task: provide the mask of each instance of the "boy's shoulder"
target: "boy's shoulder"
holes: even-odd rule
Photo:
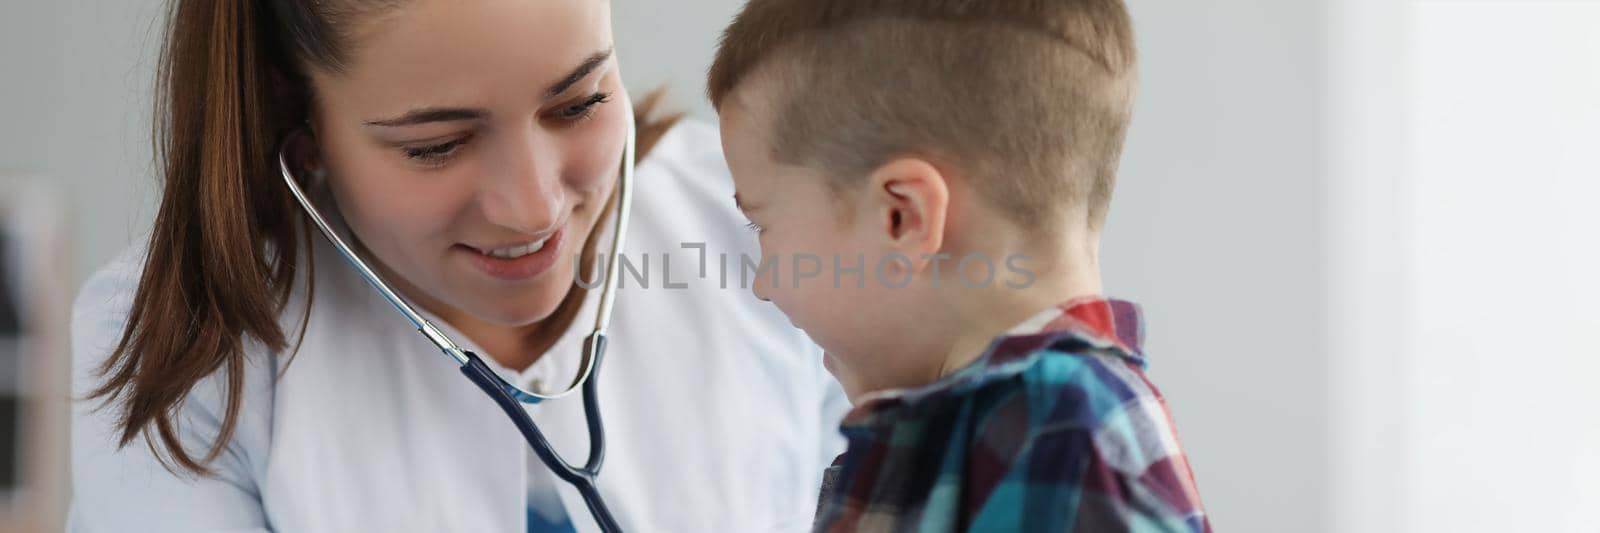
[[[1033,434],[1067,431],[1097,432],[1131,414],[1142,414],[1145,405],[1153,403],[1165,411],[1165,398],[1143,373],[1143,357],[1086,347],[1069,336],[1023,357],[1019,362],[1020,368],[1007,379],[996,382],[982,394],[993,396],[1002,403],[994,410],[1017,409],[1028,413],[1028,431]],[[995,412],[989,416],[1012,416],[1002,412]]]
[[[1052,462],[1066,460],[1081,466],[1091,461],[1126,475],[1138,475],[1157,457],[1182,456],[1162,394],[1143,374],[1142,359],[1098,349],[1088,349],[1071,336],[1054,335],[1054,342],[1015,360],[1015,369],[971,392],[970,399],[973,430],[969,444],[973,453],[1024,462],[1041,446],[1050,453],[1044,466],[1032,466],[1036,480],[1073,474],[1080,469]],[[1012,468],[1005,459],[996,466]]]
[[[1028,523],[1021,529],[1119,530],[1134,523],[1163,524],[1161,531],[1210,531],[1187,458],[1181,446],[1163,395],[1144,375],[1142,361],[1121,353],[1083,347],[1070,339],[1026,356],[1024,369],[978,394],[977,403],[992,403],[974,423],[961,490],[985,503],[973,511],[975,530],[1009,523],[1006,515],[1018,511]],[[1032,502],[1048,495],[1073,494],[1077,504],[1056,510]]]
[[[994,340],[977,361],[929,386],[866,397],[846,421],[846,426],[884,426],[916,418],[956,416],[971,418],[979,435],[990,432],[1020,434],[1069,430],[1093,431],[1125,406],[1150,398],[1161,401],[1160,393],[1145,377],[1138,308],[1127,302],[1099,299],[1071,302],[1038,314]]]
[[[825,516],[847,521],[887,519],[892,523],[928,519],[933,514],[961,521],[962,529],[1011,530],[1113,529],[1134,522],[1166,524],[1179,531],[1208,531],[1195,486],[1161,394],[1144,375],[1137,308],[1125,302],[1100,300],[1065,304],[1055,312],[1044,313],[996,340],[979,361],[933,386],[862,404],[845,422],[845,433],[851,437],[851,452],[844,458],[840,489],[831,499],[837,513]],[[904,503],[884,505],[885,494]],[[940,501],[939,494],[960,496]]]

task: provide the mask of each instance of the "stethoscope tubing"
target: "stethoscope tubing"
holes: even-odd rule
[[[540,460],[559,478],[573,486],[579,493],[601,530],[608,533],[621,531],[595,483],[604,459],[604,428],[599,412],[596,375],[592,375],[583,386],[585,417],[590,439],[590,447],[586,464],[580,468],[567,462],[557,453],[524,409],[524,404],[518,401],[507,390],[511,387],[491,369],[474,353],[467,351],[468,363],[460,367],[461,373],[491,397],[513,422]],[[606,340],[603,335],[586,338],[586,344],[593,343],[595,357],[603,358]]]

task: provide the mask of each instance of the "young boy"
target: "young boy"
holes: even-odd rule
[[[751,0],[726,31],[709,77],[709,96],[721,115],[722,140],[737,192],[735,200],[750,220],[769,264],[754,279],[756,295],[774,303],[826,350],[826,363],[856,405],[842,424],[850,446],[837,462],[819,510],[818,531],[1210,531],[1162,396],[1145,377],[1139,312],[1131,303],[1101,298],[1097,240],[1106,215],[1135,87],[1133,38],[1128,15],[1121,0]]]

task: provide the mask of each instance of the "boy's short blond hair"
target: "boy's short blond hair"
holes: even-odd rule
[[[771,137],[775,160],[825,171],[839,188],[853,184],[896,156],[916,155],[953,168],[972,178],[980,195],[1024,226],[1073,223],[1077,212],[1093,230],[1104,222],[1129,119],[1135,84],[1135,50],[1130,19],[1122,0],[750,0],[725,32],[707,81],[710,99],[717,108],[745,81],[764,76],[775,91],[760,96],[773,112]]]

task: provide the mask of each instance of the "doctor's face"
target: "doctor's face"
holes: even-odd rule
[[[526,326],[548,317],[573,285],[573,257],[580,253],[612,193],[624,144],[627,100],[613,56],[608,2],[596,0],[488,0],[469,2],[415,0],[356,24],[345,71],[312,73],[317,161],[327,170],[329,186],[340,211],[366,251],[409,298],[451,322],[463,316],[501,326]]]

